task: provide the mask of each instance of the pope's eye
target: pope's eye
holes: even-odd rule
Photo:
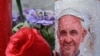
[[[68,33],[64,30],[61,30],[60,33],[60,35],[64,36],[65,35]]]
[[[72,34],[73,36],[78,34],[77,30],[71,30],[70,32],[71,36]]]

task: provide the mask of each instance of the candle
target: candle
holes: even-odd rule
[[[0,56],[5,56],[5,51],[7,44],[8,41],[11,34],[11,27],[12,29],[11,24],[11,0],[0,0]]]

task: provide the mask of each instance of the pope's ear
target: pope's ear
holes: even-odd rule
[[[83,41],[87,33],[87,30],[83,28],[82,35],[82,41]]]
[[[83,29],[82,37],[85,37],[87,33],[87,30],[85,29]]]

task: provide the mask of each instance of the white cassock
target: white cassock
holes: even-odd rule
[[[62,10],[67,9],[69,8],[74,9],[80,12],[86,12],[86,16],[87,15],[92,19],[88,19],[91,21],[86,23],[87,25],[89,22],[89,26],[88,26],[90,31],[88,32],[87,36],[86,36],[84,41],[80,46],[80,54],[79,56],[81,56],[81,55],[84,56],[100,56],[100,36],[99,38],[100,34],[100,24],[99,26],[100,22],[100,1],[98,0],[58,0],[60,1],[56,1],[55,4],[55,11],[56,19],[58,17]],[[59,52],[59,43],[58,45],[59,42],[57,38],[57,34],[56,36],[55,34],[56,39],[55,43],[56,45],[55,46],[55,50]],[[56,22],[55,29],[57,29],[57,24]],[[88,20],[86,19],[85,19],[86,21]],[[56,34],[56,32],[54,33]]]

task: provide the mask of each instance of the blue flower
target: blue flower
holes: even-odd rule
[[[44,11],[40,9],[38,9],[37,8],[36,13],[38,17],[37,19],[41,20],[44,19]]]
[[[45,10],[44,12],[44,16],[46,20],[54,20],[54,12],[50,10]]]
[[[39,20],[35,23],[40,24],[46,26],[54,24],[54,21],[50,20]]]
[[[27,15],[26,17],[26,21],[27,21],[31,24],[33,24],[37,22],[37,21],[36,17],[31,15]]]
[[[33,24],[34,25],[35,24],[40,25],[44,25],[45,26],[54,24],[55,17],[54,16],[54,12],[50,10],[46,10],[38,9],[25,9],[24,11],[23,9],[24,18],[25,16],[25,21],[26,21],[30,22],[28,23],[32,25]],[[19,14],[13,14],[13,21],[18,21],[19,17]]]
[[[15,13],[13,13],[12,16],[12,21],[16,22],[17,21],[18,21],[19,14]]]

